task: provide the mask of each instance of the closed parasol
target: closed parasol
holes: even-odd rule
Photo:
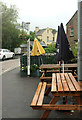
[[[39,41],[35,38],[34,40],[33,47],[32,51],[31,56],[38,56],[45,53],[45,52],[44,48],[40,45]]]
[[[58,26],[58,33],[56,45],[57,50],[56,57],[57,61],[62,61],[63,63],[63,75],[64,77],[64,61],[67,61],[72,59],[73,57],[74,59],[74,56],[71,49],[66,35],[64,29],[63,24],[62,22],[60,26]],[[65,78],[63,78],[63,79],[64,79]]]

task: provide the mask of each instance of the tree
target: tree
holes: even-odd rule
[[[52,32],[53,33],[57,32],[56,29],[53,29]]]
[[[33,32],[34,31],[30,31],[30,35],[29,36],[31,41],[34,41],[35,38],[39,39],[37,40],[39,41],[43,41],[37,37],[35,33],[35,31]]]
[[[18,12],[15,5],[11,5],[9,9],[6,5],[6,4],[0,2],[1,5],[2,3],[2,12],[1,10],[2,14],[2,48],[6,48],[9,49],[13,51],[15,47],[19,47],[22,42],[22,40],[18,37],[20,33],[20,30],[18,29],[16,29],[17,24]]]
[[[33,41],[34,41],[35,36],[36,38],[35,32],[30,31],[30,40]]]
[[[26,33],[23,29],[19,35],[19,38],[23,41],[21,42],[26,44],[28,39],[30,38],[30,35],[27,34],[27,31]]]
[[[35,37],[36,38],[40,41],[43,41],[41,39],[37,38],[36,34],[34,33],[36,32],[30,31],[30,34],[28,36],[27,33],[24,31],[23,30],[19,36],[23,41],[23,43],[27,43],[27,41],[30,37],[30,41],[34,41]]]

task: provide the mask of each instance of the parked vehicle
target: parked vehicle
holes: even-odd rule
[[[11,50],[5,49],[0,49],[0,59],[3,60],[7,59],[8,58],[14,58],[15,55],[14,52],[9,51]]]
[[[16,55],[20,55],[21,53],[21,48],[16,48],[15,47],[14,52]]]

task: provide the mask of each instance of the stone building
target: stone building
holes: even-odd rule
[[[37,37],[46,43],[46,44],[55,43],[57,38],[57,32],[51,32],[54,30],[51,28],[39,29],[39,27],[36,27],[35,29],[35,33]]]

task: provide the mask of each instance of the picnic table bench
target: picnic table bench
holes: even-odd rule
[[[38,107],[36,106],[42,106],[44,96],[47,83],[45,81],[44,83],[40,82],[37,89],[31,104],[32,108],[33,106],[36,107],[34,106]]]
[[[45,111],[41,117],[41,119],[46,119],[49,115],[52,110],[82,110],[82,94],[81,96],[82,92],[82,82],[81,85],[79,81],[78,83],[74,77],[73,77],[72,73],[64,73],[64,81],[63,78],[63,74],[61,73],[53,73],[52,76],[52,83],[50,84],[45,83],[47,82],[40,82],[33,98],[31,105],[32,108],[36,110],[45,110]],[[44,101],[45,94],[46,92],[46,88],[51,88],[51,90],[46,94],[48,95],[50,91],[52,93],[53,97],[49,103],[50,104],[45,104]],[[64,104],[55,104],[57,103],[60,96],[65,96],[66,103]],[[72,104],[72,105],[68,103],[68,96],[73,96],[76,101],[76,104]]]

